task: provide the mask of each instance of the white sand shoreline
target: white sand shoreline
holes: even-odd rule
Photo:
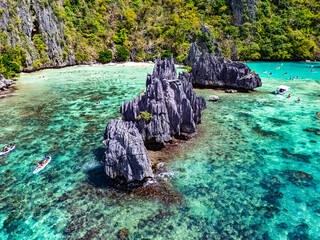
[[[30,72],[21,72],[20,75],[30,74],[37,73],[48,70],[59,69],[67,68],[86,67],[104,66],[107,67],[111,66],[120,67],[151,67],[153,68],[155,63],[153,62],[121,62],[123,63],[115,62],[111,62],[109,63],[104,64],[98,63],[86,64],[82,64],[70,66],[58,67],[50,67],[37,70]],[[176,68],[183,68],[184,66],[179,64],[175,64]]]

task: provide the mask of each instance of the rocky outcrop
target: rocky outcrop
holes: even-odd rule
[[[153,74],[147,76],[146,95],[140,95],[138,99],[134,99],[130,102],[123,103],[120,111],[123,115],[126,121],[131,121],[135,123],[141,134],[144,141],[155,143],[163,143],[172,140],[172,136],[179,135],[183,132],[188,133],[192,133],[196,132],[196,125],[201,122],[201,113],[206,107],[206,103],[204,99],[196,96],[190,81],[190,75],[187,73],[180,74],[178,79],[172,56],[167,60],[161,61],[159,58],[155,65]],[[150,120],[140,119],[139,115],[144,112],[148,112],[152,116]]]
[[[257,8],[257,0],[227,0],[227,1],[231,7],[233,12],[234,22],[235,25],[238,26],[242,25],[243,23],[247,21],[251,22],[255,19]]]
[[[107,126],[104,138],[104,142],[106,149],[104,160],[105,172],[110,178],[125,177],[128,182],[137,180],[140,181],[146,178],[153,176],[150,159],[148,157],[144,143],[160,143],[169,142],[175,136],[181,136],[182,132],[189,133],[195,133],[197,128],[196,125],[201,122],[201,113],[206,107],[206,101],[201,97],[197,97],[193,89],[189,73],[180,74],[178,79],[172,56],[166,60],[158,59],[153,70],[153,74],[147,76],[146,91],[145,95],[140,95],[138,99],[134,99],[130,102],[123,103],[120,110],[124,117],[125,121],[119,119],[110,121]]]
[[[190,74],[190,79],[195,86],[214,88],[229,88],[249,90],[262,86],[261,80],[258,74],[255,74],[246,64],[239,62],[233,62],[222,57],[221,51],[217,49],[218,47],[210,34],[206,39],[210,39],[211,42],[207,41],[205,42],[208,47],[203,47],[204,43],[200,38],[197,43],[192,43],[189,50],[186,60],[186,64],[192,68]],[[202,36],[209,34],[208,27],[202,27]],[[208,49],[212,48],[214,45],[216,54],[208,52]],[[202,48],[198,46],[202,44]]]
[[[2,76],[4,75],[0,75],[0,91],[6,90],[7,89],[14,84],[16,83],[12,80],[7,80]]]
[[[136,180],[140,181],[148,177],[153,177],[153,171],[152,173],[151,163],[149,158],[141,136],[139,132],[134,123],[130,122],[124,122],[120,118],[115,120],[111,120],[107,126],[103,141],[106,147],[106,150],[104,158],[104,165],[105,171],[108,176],[112,178],[119,177],[125,177],[128,182]]]

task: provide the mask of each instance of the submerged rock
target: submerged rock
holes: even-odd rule
[[[0,91],[2,91],[6,89],[7,89],[14,84],[16,83],[12,80],[7,80],[2,76],[4,75],[0,75]]]
[[[217,50],[218,46],[211,35],[208,27],[204,25],[205,26],[201,28],[202,34],[197,43],[192,43],[189,50],[186,60],[186,64],[192,68],[190,74],[191,75],[190,79],[195,86],[215,88],[231,88],[245,90],[253,90],[254,88],[261,87],[262,83],[259,75],[251,71],[251,70],[246,64],[239,62],[233,62],[222,57],[220,50]],[[204,41],[207,47],[202,47]]]
[[[129,236],[129,230],[125,228],[121,229],[120,229],[118,233],[118,237],[120,240],[124,240],[128,238]]]
[[[232,89],[228,89],[224,91],[227,93],[237,93],[239,91]]]
[[[106,147],[106,150],[104,158],[104,166],[105,172],[108,176],[112,178],[121,177],[125,177],[128,182],[136,180],[140,181],[148,177],[153,177],[153,171],[152,173],[151,163],[149,158],[141,136],[139,132],[134,123],[130,122],[124,122],[119,118],[115,120],[111,120],[107,126],[103,141]]]
[[[210,96],[209,101],[214,102],[218,101],[219,99],[219,97],[215,95],[211,95],[213,96]]]
[[[172,136],[181,134],[181,132],[190,133],[196,132],[196,125],[201,123],[201,113],[206,107],[206,101],[201,97],[197,97],[193,89],[189,73],[180,74],[178,79],[172,56],[168,59],[163,61],[159,59],[155,65],[153,74],[147,76],[146,95],[140,95],[138,99],[134,99],[130,102],[123,103],[120,111],[123,115],[126,121],[131,121],[135,123],[142,136],[144,141],[159,143],[168,142],[172,140]],[[149,119],[144,118],[141,113],[151,114]]]

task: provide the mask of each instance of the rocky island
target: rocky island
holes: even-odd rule
[[[105,171],[108,176],[112,178],[123,176],[127,181],[131,181],[135,180],[140,181],[147,177],[152,177],[151,163],[144,144],[162,144],[166,142],[170,142],[174,137],[179,137],[184,133],[188,134],[195,133],[197,129],[196,125],[201,123],[201,113],[206,107],[206,103],[204,98],[196,96],[190,81],[190,74],[186,73],[179,74],[178,78],[172,56],[166,60],[158,59],[156,63],[152,74],[147,76],[146,93],[131,101],[123,103],[120,110],[124,117],[124,122],[121,119],[113,120],[108,124],[104,137],[104,143],[107,149],[105,153],[104,160]]]
[[[263,86],[259,75],[254,72],[246,65],[240,62],[234,62],[230,60],[226,60],[222,55],[217,43],[213,38],[208,27],[204,24],[201,29],[201,35],[198,39],[198,43],[192,43],[190,47],[186,61],[186,64],[191,67],[190,75],[190,79],[195,87],[216,88],[230,88],[244,91],[251,90]]]
[[[3,91],[4,91],[8,89],[13,85],[16,83],[12,80],[7,80],[2,76],[4,75],[0,75],[0,94],[2,90]]]

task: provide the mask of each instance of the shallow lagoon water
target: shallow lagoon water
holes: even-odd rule
[[[99,160],[103,151],[102,138],[106,125],[111,119],[119,116],[121,102],[132,99],[145,89],[146,74],[152,72],[152,66],[138,67],[104,66],[64,68],[22,75],[17,84],[17,90],[12,97],[0,98],[0,144],[14,142],[17,148],[12,154],[0,157],[1,174],[0,193],[0,239],[117,239],[119,229],[127,228],[131,239],[320,239],[320,198],[319,194],[320,160],[319,142],[320,120],[316,118],[316,112],[320,110],[320,81],[318,63],[248,63],[262,78],[264,86],[254,93],[227,94],[222,91],[206,90],[197,90],[197,94],[206,98],[215,93],[222,100],[215,103],[208,102],[208,109],[204,112],[198,135],[192,145],[182,149],[183,153],[166,164],[169,171],[176,173],[171,180],[175,189],[184,199],[183,204],[165,204],[155,200],[138,199],[110,188],[103,180]],[[53,161],[38,175],[31,174],[34,162],[47,153],[52,155]],[[289,85],[292,98],[277,98],[271,92],[280,84]],[[301,103],[295,102],[298,97],[302,99]],[[264,74],[264,69],[273,75]],[[300,76],[291,81],[292,76]],[[96,105],[99,100],[102,104]]]

